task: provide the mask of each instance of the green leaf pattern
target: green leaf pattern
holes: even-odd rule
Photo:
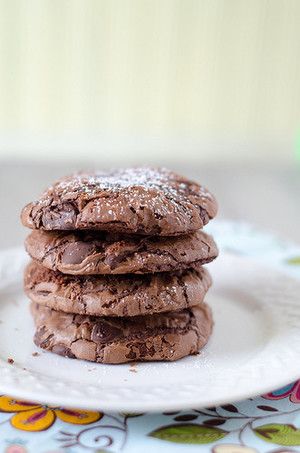
[[[205,444],[212,443],[221,439],[225,437],[229,433],[219,428],[206,426],[198,424],[175,424],[162,427],[150,433],[149,436],[163,440],[176,443],[191,444]]]
[[[257,427],[254,430],[255,434],[262,439],[267,442],[269,442],[284,446],[300,446],[300,429],[298,429],[294,426],[290,424],[278,424],[274,423],[272,424],[268,424]]]

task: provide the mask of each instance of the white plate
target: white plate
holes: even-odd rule
[[[103,365],[63,358],[53,354],[39,351],[32,343],[34,329],[28,310],[28,302],[22,292],[22,270],[27,259],[23,251],[16,249],[0,253],[0,391],[14,397],[68,407],[136,412],[170,410],[224,404],[270,391],[299,378],[300,348],[300,282],[261,265],[254,260],[224,254],[209,267],[213,275],[214,285],[207,297],[207,302],[212,306],[215,320],[214,333],[208,345],[200,355],[186,358],[174,363],[150,363],[131,365]],[[13,365],[7,362],[8,357],[14,359]],[[39,356],[31,355],[38,350]]]

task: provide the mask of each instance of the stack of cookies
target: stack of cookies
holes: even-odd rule
[[[196,354],[206,343],[211,333],[213,323],[210,309],[204,302],[205,295],[211,284],[211,278],[208,272],[202,265],[216,258],[218,251],[212,238],[201,229],[216,214],[217,206],[215,199],[207,190],[195,183],[166,169],[134,168],[108,172],[80,173],[57,181],[44,192],[38,201],[28,204],[22,211],[22,223],[33,230],[26,240],[26,249],[32,259],[25,271],[25,290],[31,301],[31,311],[36,327],[34,341],[37,346],[63,356],[105,363],[120,363],[132,361],[176,360],[190,354]]]

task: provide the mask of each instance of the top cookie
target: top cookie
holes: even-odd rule
[[[215,198],[203,187],[167,169],[139,168],[115,169],[108,172],[81,173],[60,179],[47,189],[37,201],[30,203],[23,208],[21,218],[24,225],[33,229],[56,230],[103,230],[122,233],[132,233],[144,235],[152,235],[173,236],[193,232],[202,227],[217,214],[217,204]]]

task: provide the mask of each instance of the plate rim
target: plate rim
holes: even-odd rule
[[[239,402],[251,398],[257,397],[272,392],[276,388],[280,388],[298,380],[300,375],[298,374],[288,380],[284,379],[275,385],[271,386],[261,387],[260,392],[254,391],[245,393],[241,392],[233,399],[221,398],[217,398],[208,402],[200,403],[195,402],[195,397],[193,400],[187,400],[183,403],[165,403],[161,405],[158,403],[143,403],[143,408],[134,404],[136,403],[127,402],[121,405],[113,402],[101,404],[100,405],[92,400],[86,405],[79,402],[74,403],[71,397],[52,396],[45,398],[41,397],[41,398],[35,396],[33,391],[11,392],[10,387],[0,386],[1,390],[1,394],[9,395],[10,397],[18,399],[22,398],[26,401],[32,402],[44,405],[74,409],[86,410],[103,412],[107,413],[124,412],[140,413],[138,412],[153,413],[168,411],[182,411],[193,408],[197,409],[215,407]]]

